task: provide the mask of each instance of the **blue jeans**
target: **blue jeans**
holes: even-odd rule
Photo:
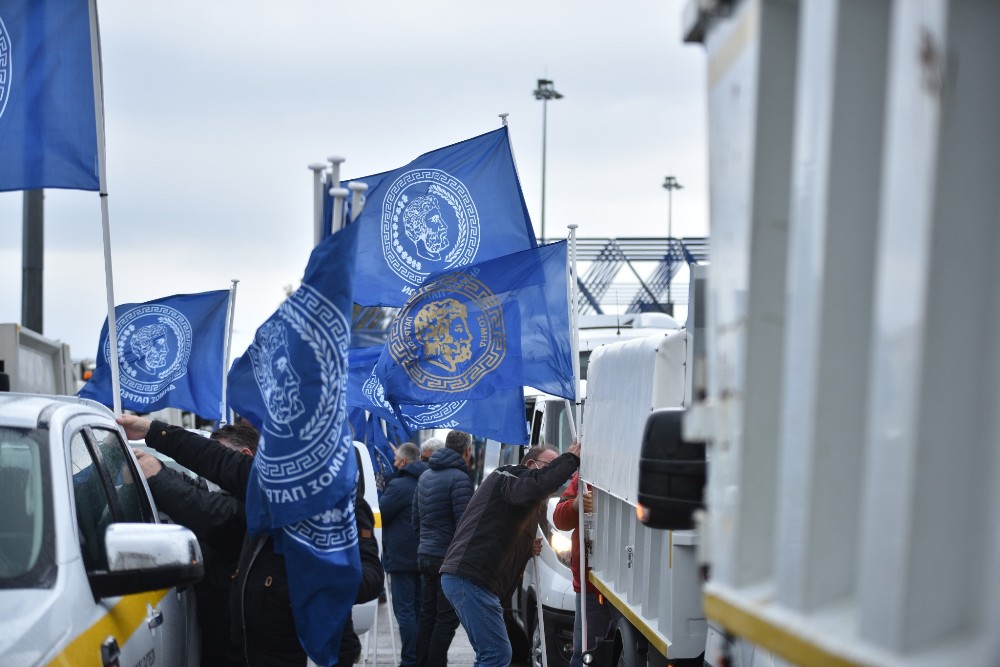
[[[441,586],[456,612],[476,653],[476,661],[473,667],[507,667],[511,664],[512,651],[503,617],[503,609],[498,597],[486,589],[467,579],[444,572],[441,576]]]
[[[602,604],[598,594],[588,591],[587,596],[587,630],[588,640],[586,648],[591,650],[595,648],[597,639],[606,637],[611,624],[610,604],[606,603]],[[573,641],[573,655],[570,662],[570,667],[583,667],[582,658],[582,632],[581,593],[577,592],[575,596],[575,615]]]
[[[407,667],[414,667],[417,663],[417,635],[420,604],[420,576],[418,572],[401,571],[389,573],[393,610],[399,629],[401,644],[401,664]]]

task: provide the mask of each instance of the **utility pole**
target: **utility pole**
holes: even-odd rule
[[[671,290],[672,279],[674,272],[674,263],[675,259],[674,246],[674,241],[672,233],[672,194],[674,190],[682,189],[683,187],[673,175],[666,176],[662,187],[668,191],[668,235],[667,244],[670,263],[667,284],[667,310],[670,315],[673,315],[673,306]]]
[[[540,240],[544,245],[545,239],[545,204],[546,182],[546,145],[547,123],[547,102],[551,99],[560,99],[564,96],[554,89],[553,81],[545,79],[537,79],[538,87],[533,92],[535,99],[543,101],[543,120],[542,153],[541,206],[540,231]]]

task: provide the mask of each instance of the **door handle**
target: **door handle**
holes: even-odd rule
[[[163,613],[158,609],[150,609],[147,618],[147,624],[150,629],[153,629],[163,624]]]

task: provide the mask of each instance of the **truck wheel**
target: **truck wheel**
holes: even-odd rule
[[[615,664],[618,667],[640,667],[638,648],[638,637],[636,632],[632,625],[624,618],[620,618],[615,629],[616,638],[617,660]]]

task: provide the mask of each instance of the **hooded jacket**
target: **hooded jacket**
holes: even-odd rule
[[[411,512],[413,527],[419,536],[418,555],[441,558],[445,555],[460,520],[473,494],[473,487],[464,458],[454,451],[445,447],[435,452],[428,461],[429,470],[422,475],[418,481]]]

